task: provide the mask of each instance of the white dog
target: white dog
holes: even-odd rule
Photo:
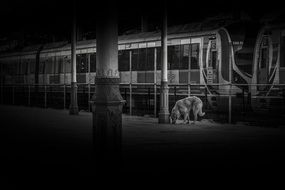
[[[191,108],[193,110],[194,118],[194,125],[197,120],[197,116],[199,113],[199,116],[204,116],[205,114],[206,113],[202,112],[203,103],[200,98],[199,98],[195,96],[190,96],[183,99],[177,101],[171,112],[170,117],[170,122],[173,124],[177,123],[175,122],[181,117],[179,116],[183,116],[184,120],[184,123],[187,123],[188,120],[190,124],[190,118],[189,116]]]

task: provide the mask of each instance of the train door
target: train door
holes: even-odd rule
[[[204,70],[206,75],[206,80],[207,84],[211,85],[212,84],[218,83],[218,76],[217,53],[216,44],[216,40],[213,36],[209,41],[207,51],[207,58]],[[212,86],[215,88],[217,88],[217,86]]]
[[[264,36],[261,43],[260,47],[258,63],[257,81],[258,84],[266,84],[268,83],[268,79],[269,63],[269,49],[268,36]],[[262,85],[260,86],[258,86],[258,90],[262,91],[263,90],[267,87]]]

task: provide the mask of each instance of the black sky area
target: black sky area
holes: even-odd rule
[[[69,35],[71,30],[72,13],[72,1],[62,0],[51,0],[41,1],[31,0],[21,1],[11,0],[4,2],[1,6],[0,16],[2,25],[0,35],[1,39],[6,38],[12,39],[23,38],[33,38],[36,40],[39,38],[48,38],[52,36],[59,40],[69,39]],[[279,1],[271,0],[270,2],[242,0],[236,1],[223,0],[219,1],[201,0],[168,0],[167,4],[168,8],[168,24],[171,25],[195,22],[198,22],[208,17],[227,14],[238,15],[242,12],[257,20],[267,14],[278,11],[282,11],[282,5]],[[96,15],[100,15],[104,16],[105,13],[101,11],[103,6],[102,1],[107,6],[115,3],[118,11],[119,29],[120,34],[128,30],[140,28],[141,15],[147,16],[150,28],[151,29],[159,28],[163,1],[146,0],[132,1],[128,0],[116,1],[104,0],[106,1],[77,0],[76,4],[77,12],[77,20],[79,29],[83,32],[94,32],[96,24]]]

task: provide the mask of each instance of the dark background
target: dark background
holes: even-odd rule
[[[72,16],[72,1],[62,0],[48,0],[44,1],[28,0],[24,1],[16,0],[1,2],[0,19],[1,24],[0,37],[1,42],[9,40],[21,40],[27,41],[32,44],[41,42],[42,41],[47,42],[54,41],[69,40],[70,36]],[[258,20],[272,14],[276,15],[283,12],[284,9],[280,1],[275,0],[267,1],[257,1],[241,0],[237,1],[221,0],[217,1],[203,0],[188,1],[190,0],[168,0],[167,4],[168,8],[168,25],[172,25],[202,21],[203,19],[211,17],[220,16],[231,15],[238,18],[242,15],[247,15],[254,20]],[[154,30],[160,27],[160,21],[163,1],[140,0],[136,1],[125,0],[117,1],[112,0],[104,1],[79,0],[76,2],[78,26],[80,32],[85,34],[87,38],[95,38],[95,25],[97,15],[105,16],[101,6],[108,6],[115,3],[118,11],[119,27],[119,35],[131,30],[140,30],[141,18],[143,16],[148,19],[149,30]],[[106,3],[103,5],[102,2]]]
[[[16,113],[12,109],[9,113],[4,108],[1,112],[1,128],[5,131],[0,133],[7,137],[1,138],[4,146],[1,150],[2,155],[6,155],[6,162],[2,162],[4,166],[4,175],[11,180],[11,184],[22,179],[29,184],[40,183],[40,188],[52,183],[51,177],[55,177],[72,185],[71,182],[79,182],[78,175],[81,170],[79,162],[86,168],[82,177],[91,183],[94,179],[93,168],[89,166],[93,163],[92,156],[88,155],[88,147],[83,144],[75,146],[78,142],[71,136],[64,137],[57,134],[57,127],[52,131],[36,128],[43,123],[42,118],[26,118],[29,122],[18,123],[22,121],[14,118],[25,118],[20,111]],[[28,44],[66,40],[70,40],[71,23],[73,14],[71,1],[60,0],[40,1],[33,0],[19,1],[12,0],[1,3],[0,18],[1,27],[0,34],[0,44],[15,40]],[[254,20],[259,21],[268,15],[283,13],[283,5],[277,0],[265,1],[252,1],[246,0],[232,1],[174,0],[168,2],[168,24],[173,25],[201,21],[208,17],[231,15],[238,18],[242,15],[247,15]],[[258,168],[252,176],[246,169],[246,165],[242,168],[233,168],[242,172],[242,176],[246,176],[251,180],[262,170],[266,179],[279,171],[284,171],[284,157],[283,153],[284,147],[284,138],[275,140],[275,136],[270,136],[261,142],[260,149],[255,149],[259,154],[237,144],[236,149],[230,150],[236,160],[249,156],[256,161]],[[162,12],[162,1],[147,0],[133,1],[103,1],[107,4],[116,3],[117,7],[119,23],[119,35],[131,30],[139,30],[142,15],[149,18],[150,31],[160,27],[160,20]],[[226,183],[225,176],[234,179],[239,175],[231,168],[225,170],[222,176],[216,175],[221,169],[218,164],[214,167],[201,170],[198,166],[203,165],[205,160],[205,167],[210,163],[208,158],[204,157],[201,162],[193,162],[193,166],[197,166],[196,170],[186,168],[186,175],[177,169],[164,175],[169,181],[178,176],[185,176],[181,182],[188,182],[192,178],[184,179],[189,175],[194,176],[206,184],[213,185],[204,179],[215,178],[217,183]],[[77,0],[77,14],[79,30],[84,33],[89,33],[90,38],[95,37],[95,30],[97,15],[105,16],[105,12],[101,11],[102,2],[96,1]],[[105,179],[112,179],[105,184],[112,184],[112,180],[116,178],[121,180],[120,184],[125,183],[130,183],[129,179],[119,176],[111,177],[107,175]],[[267,167],[259,167],[265,159],[271,161],[272,168],[267,166],[268,171],[264,172]],[[147,176],[143,175],[131,174],[127,177],[144,180]],[[58,156],[65,164],[57,163],[57,159],[49,161],[49,158]],[[280,156],[278,162],[273,162],[274,154]],[[37,158],[38,152],[45,156],[43,160]],[[160,160],[173,161],[171,157],[164,157]],[[265,153],[262,146],[270,142]],[[174,158],[180,163],[182,156]],[[198,153],[205,155],[200,149],[196,149]],[[215,155],[214,149],[207,153]],[[136,163],[143,168],[142,162]],[[52,144],[56,149],[49,149]],[[234,156],[239,153],[244,153],[239,156]],[[242,164],[248,164],[246,159]],[[33,175],[26,175],[30,171]],[[224,150],[219,150],[222,155]],[[181,183],[180,177],[177,184]],[[226,160],[228,164],[232,160]],[[44,184],[39,180],[45,180]],[[136,184],[135,188],[142,184]],[[67,157],[72,159],[66,161]],[[50,161],[51,164],[44,165]],[[79,184],[83,186],[86,182]],[[237,185],[233,183],[230,187]],[[30,156],[25,160],[26,155]],[[193,182],[187,185],[192,186]],[[164,185],[166,181],[161,181]]]

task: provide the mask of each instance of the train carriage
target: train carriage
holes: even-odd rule
[[[253,73],[251,90],[252,96],[252,103],[253,109],[263,111],[270,111],[268,110],[280,111],[284,102],[285,90],[284,92],[285,78],[285,58],[284,60],[285,50],[284,46],[285,42],[285,25],[268,25],[263,27],[258,34],[255,47],[255,51],[253,65]]]
[[[226,27],[217,26],[201,30],[201,25],[193,24],[171,27],[168,29],[168,75],[170,90],[170,107],[177,98],[190,95],[207,96],[205,100],[211,109],[222,110],[227,109],[227,105],[229,93],[235,94],[242,92],[242,87],[238,86],[232,79],[238,79],[246,84],[250,81],[250,77],[245,74],[236,62],[235,55],[237,51],[243,49],[243,42],[236,43]],[[160,98],[155,98],[155,94],[159,96],[159,87],[161,76],[161,50],[160,33],[155,31],[137,34],[123,35],[119,37],[118,54],[119,70],[121,82],[121,91],[125,99],[132,101],[133,108],[137,108],[146,102],[147,106],[155,109],[154,101],[157,105]],[[70,45],[66,42],[61,42],[39,46],[32,51],[24,51],[10,55],[9,54],[1,56],[0,59],[3,71],[2,80],[3,84],[8,84],[19,83],[15,78],[15,69],[11,72],[6,72],[6,65],[5,60],[10,63],[13,59],[21,59],[22,55],[26,54],[24,58],[30,61],[26,64],[23,62],[19,62],[20,67],[22,68],[19,77],[23,77],[22,84],[53,85],[70,85],[71,75]],[[94,84],[96,73],[96,40],[78,41],[76,50],[77,58],[77,81],[79,84],[86,85]],[[85,88],[79,90],[79,94],[85,91]],[[90,94],[86,101],[88,105]],[[64,89],[58,88],[58,92]],[[129,88],[133,88],[131,93]],[[130,101],[127,101],[129,107]],[[228,85],[233,82],[232,86]]]

